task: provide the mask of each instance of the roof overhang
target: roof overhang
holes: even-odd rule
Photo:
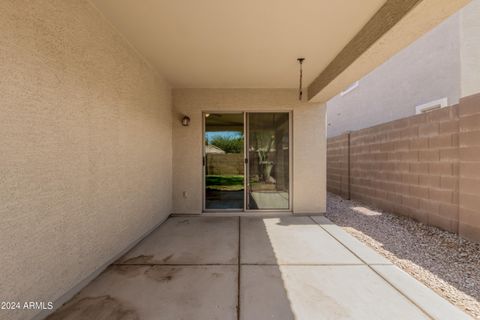
[[[94,4],[145,59],[175,88],[296,88],[298,84],[298,57],[305,57],[303,82],[308,88],[308,101],[325,102],[349,85],[370,72],[389,58],[467,4],[471,0],[364,0],[360,1],[342,0],[335,1],[319,0],[247,0],[241,1],[207,0],[202,1],[184,0],[171,1],[163,0],[91,0]]]
[[[383,63],[399,51],[439,24],[444,20],[470,2],[470,0],[388,0],[382,7],[330,63],[312,82],[308,88],[308,97],[309,101],[323,102],[327,101],[350,85],[364,76]]]

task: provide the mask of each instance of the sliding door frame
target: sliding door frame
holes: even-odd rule
[[[293,126],[292,111],[284,110],[264,110],[260,111],[251,111],[245,112],[245,153],[246,160],[245,177],[245,207],[244,205],[245,212],[257,213],[259,212],[263,213],[264,212],[293,212],[293,200],[292,198],[293,192]],[[249,192],[250,168],[249,164],[250,164],[249,152],[248,152],[250,145],[249,129],[249,125],[248,114],[254,114],[257,113],[283,113],[288,114],[289,138],[289,157],[288,171],[289,177],[288,204],[288,209],[249,209],[248,206]]]
[[[201,172],[202,176],[202,212],[211,213],[217,212],[248,213],[290,212],[291,214],[293,211],[293,112],[290,110],[262,110],[258,111],[254,110],[244,111],[228,110],[230,111],[202,111],[202,133],[201,137],[202,149],[202,168]],[[248,116],[251,113],[288,113],[289,135],[289,166],[288,170],[289,176],[289,192],[288,209],[248,209],[249,185],[249,164],[250,162],[248,148],[249,150],[249,139]],[[206,148],[205,144],[206,124],[206,114],[239,114],[243,114],[244,156],[243,166],[244,168],[244,204],[243,209],[206,209]]]
[[[202,212],[230,212],[235,213],[244,212],[246,203],[245,197],[246,179],[246,167],[245,154],[246,150],[245,147],[246,127],[245,123],[246,119],[246,113],[243,111],[202,111],[202,135],[201,139],[202,147]],[[206,206],[206,148],[205,144],[206,124],[206,114],[242,114],[243,116],[244,153],[243,162],[244,190],[244,203],[243,208],[239,209],[234,208],[232,209],[207,209]]]

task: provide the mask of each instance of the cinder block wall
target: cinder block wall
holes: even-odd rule
[[[480,94],[479,94],[462,99],[459,111],[459,210],[459,232],[466,237],[473,239],[480,240]]]
[[[243,153],[217,154],[210,153],[206,155],[206,175],[244,175],[244,158]]]
[[[350,180],[350,198],[361,200],[398,214],[409,216],[420,221],[461,235],[469,239],[480,240],[480,94],[462,99],[458,105],[360,130],[350,133],[350,150],[348,151],[348,134],[329,139],[327,151],[327,187],[329,191],[345,197],[346,191],[345,181]]]
[[[337,194],[347,199],[350,199],[349,182],[349,134],[347,133],[327,140],[327,191],[333,193]]]

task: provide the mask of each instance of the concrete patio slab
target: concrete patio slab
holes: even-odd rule
[[[423,312],[369,268],[365,265],[351,266],[242,266],[241,275],[240,315],[241,319],[336,319],[366,319],[370,320],[379,319],[410,319],[430,319]]]
[[[118,264],[238,264],[238,217],[175,217],[169,219],[137,246],[116,262]]]
[[[336,225],[328,219],[322,216],[312,216],[312,219],[316,222],[332,236],[350,250],[367,264],[392,264],[389,260],[382,256],[374,250],[370,248],[346,232],[340,227]]]
[[[242,217],[238,225],[239,217],[178,217],[169,219],[122,259],[124,264],[114,264],[88,285],[76,296],[48,319],[85,320],[96,319],[103,320],[196,319],[374,319],[470,319],[465,314],[392,264],[374,264],[380,261],[366,246],[345,236],[345,232],[325,219],[293,216],[273,218]],[[241,265],[238,264],[238,251],[240,243]]]
[[[237,303],[237,266],[155,266],[112,266],[80,292],[81,293],[48,318],[48,320],[135,320],[140,319],[145,320],[210,319],[237,319],[236,307]]]
[[[359,264],[363,263],[344,247],[317,224],[308,217],[282,217],[278,218],[242,218],[241,223],[241,264],[247,264]]]
[[[377,265],[371,267],[385,279],[402,293],[407,296],[417,305],[428,313],[432,317],[435,319],[445,319],[468,320],[473,319],[467,315],[430,289],[397,267],[392,265]]]

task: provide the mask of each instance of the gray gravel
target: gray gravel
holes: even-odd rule
[[[345,200],[335,194],[328,194],[328,200],[326,217],[366,244],[370,246],[390,260],[396,265],[475,318],[480,320],[480,244],[463,239],[455,234],[441,230],[435,227],[425,225],[409,218],[395,215],[366,205],[356,201]]]

